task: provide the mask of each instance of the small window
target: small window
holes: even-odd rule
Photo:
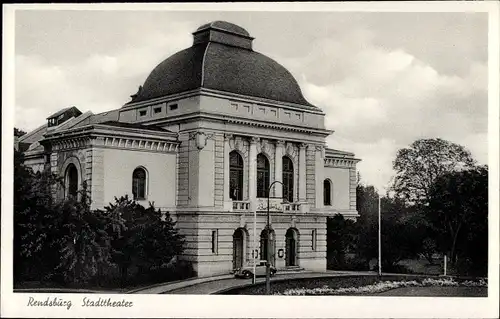
[[[133,173],[132,190],[134,200],[144,200],[146,197],[146,172],[144,168],[136,168]]]
[[[277,113],[277,111],[275,110],[271,110],[271,112],[272,116],[276,117]]]
[[[162,109],[161,107],[157,107],[155,108],[154,109],[154,113],[156,114],[161,113]]]
[[[299,121],[301,119],[301,115],[297,113],[296,116]]]
[[[270,175],[269,174],[270,168],[269,162],[266,156],[261,153],[257,155],[257,198],[263,198],[267,197],[267,194],[269,186]]]
[[[289,119],[291,117],[291,113],[289,112],[284,112],[284,115],[288,117]]]
[[[312,240],[312,250],[316,250],[317,235],[317,231],[314,229],[311,234]]]
[[[211,249],[213,254],[217,254],[218,242],[218,232],[217,230],[213,230],[212,232],[211,241]]]
[[[147,112],[147,110],[143,110],[139,111],[139,116],[146,116]]]
[[[236,110],[238,110],[238,104],[234,103],[231,103],[231,107]]]
[[[171,110],[175,110],[178,109],[178,104],[172,104],[170,105],[169,106],[170,111]]]
[[[250,106],[249,105],[245,105],[243,106],[245,111],[248,112],[250,112]]]
[[[325,180],[324,181],[324,206],[331,206],[332,204],[332,188],[331,181],[327,179]]]
[[[264,114],[265,114],[265,108],[259,108],[260,111]]]

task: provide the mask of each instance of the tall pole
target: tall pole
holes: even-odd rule
[[[257,217],[256,211],[256,207],[253,207],[254,211],[254,218],[253,237],[253,250],[252,254],[253,260],[253,282],[251,283],[255,284],[256,282],[256,257],[257,259],[256,253],[257,255],[256,246],[256,215]]]
[[[270,251],[271,247],[270,246],[270,210],[269,205],[270,199],[269,197],[270,187],[269,187],[267,195],[267,215],[266,230],[267,228],[266,237],[267,242],[266,244],[267,248],[266,265],[266,294],[269,295],[270,293],[270,255],[271,257]]]
[[[267,193],[267,224],[266,228],[267,230],[266,232],[267,236],[266,241],[267,239],[266,248],[267,246],[266,267],[266,294],[269,295],[270,293],[270,269],[271,251],[270,230],[270,205],[269,207],[270,201],[270,191],[272,187],[275,183],[280,183],[283,187],[283,183],[279,181],[273,181],[268,188]]]
[[[379,194],[378,199],[378,275],[381,276],[382,274],[382,261],[381,239],[381,198]]]

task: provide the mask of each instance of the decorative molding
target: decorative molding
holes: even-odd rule
[[[283,140],[277,140],[276,143],[276,147],[284,147],[285,145],[285,141]]]
[[[234,134],[224,133],[224,139],[225,141],[229,141],[233,139],[234,137],[234,135],[232,135]]]
[[[256,144],[260,142],[260,138],[258,137],[253,136],[253,137],[250,138],[250,143],[252,144]]]
[[[349,167],[347,168],[355,167],[357,162],[358,161],[354,159],[350,159],[330,158],[325,158],[324,160],[326,168],[327,167]]]
[[[60,151],[64,150],[77,149],[89,147],[91,144],[91,140],[89,136],[85,136],[83,137],[76,137],[64,139],[56,140],[52,141],[51,146],[52,144],[52,151]]]
[[[306,148],[308,145],[305,143],[299,143],[299,149],[301,149],[301,150]]]
[[[189,135],[189,140],[195,140],[197,149],[200,150],[201,150],[206,146],[207,140],[212,139],[213,139],[214,135],[215,134],[206,134],[205,132],[199,131],[195,131],[197,132],[190,132]]]

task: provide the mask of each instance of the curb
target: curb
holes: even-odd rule
[[[273,282],[293,281],[297,280],[310,279],[327,278],[340,277],[344,278],[347,277],[372,276],[379,276],[376,274],[356,274],[346,273],[344,274],[318,274],[314,276],[291,278],[275,278],[271,280],[271,284]],[[246,287],[262,285],[265,285],[266,281],[262,281],[254,284],[243,284],[219,290],[210,294],[213,295],[222,294],[226,292],[234,289],[238,289]]]
[[[181,280],[171,282],[155,284],[150,286],[145,287],[131,290],[126,292],[126,294],[142,293],[141,291],[152,289],[163,286],[165,286],[166,290],[156,294],[164,294],[164,293],[176,290],[181,289],[199,284],[208,282],[215,281],[232,278],[232,275],[219,275],[221,276],[205,277],[196,277],[195,279]],[[179,287],[168,289],[168,286],[177,284],[182,282],[186,282],[186,285]],[[188,283],[187,281],[193,281]]]

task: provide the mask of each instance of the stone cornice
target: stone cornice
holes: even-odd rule
[[[359,159],[351,158],[345,158],[333,157],[326,155],[328,156],[324,159],[325,167],[346,167],[350,168],[356,166],[356,163],[360,161]]]
[[[233,99],[248,103],[287,108],[291,110],[317,114],[321,115],[325,115],[322,109],[303,105],[279,101],[256,97],[242,95],[234,93],[204,88],[199,88],[192,90],[152,99],[128,104],[126,104],[120,109],[126,110],[154,105],[161,103],[170,102],[185,98],[196,96],[209,96],[227,99]]]
[[[44,145],[51,145],[52,151],[84,148],[91,147],[99,147],[125,149],[146,151],[159,152],[176,152],[179,144],[175,133],[167,132],[145,132],[145,130],[125,128],[118,127],[116,131],[114,126],[111,128],[104,125],[90,125],[76,129],[60,132],[56,134],[47,135],[40,143]]]
[[[223,122],[235,124],[266,128],[310,134],[326,137],[335,132],[332,130],[321,129],[304,126],[299,126],[295,124],[291,124],[279,123],[271,121],[261,120],[256,121],[248,118],[239,117],[228,115],[220,115],[218,114],[200,111],[196,111],[189,113],[176,116],[160,118],[161,119],[148,119],[144,121],[135,123],[146,124],[167,125],[172,123],[176,123],[180,121],[199,120],[205,120],[219,122]]]

